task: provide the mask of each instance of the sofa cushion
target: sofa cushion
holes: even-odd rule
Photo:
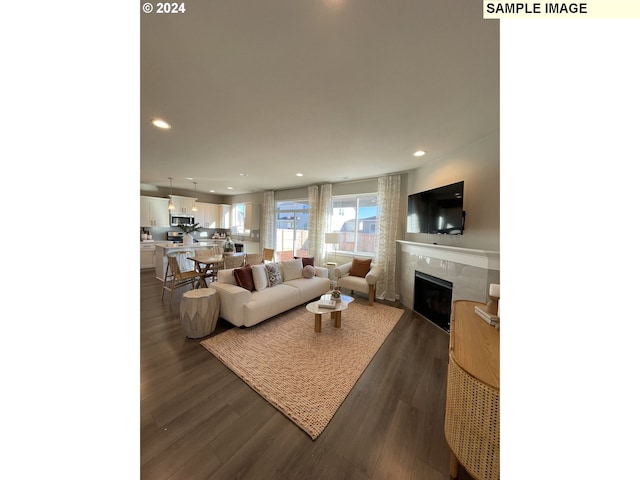
[[[233,273],[233,269],[223,269],[218,271],[216,275],[217,277],[217,282],[226,284],[237,285]]]
[[[281,262],[282,272],[283,281],[287,282],[288,281],[300,278],[302,278],[302,271],[303,267],[302,263],[302,259],[298,258],[293,260],[285,261]]]
[[[255,265],[251,265],[251,270],[252,272],[254,285],[256,290],[260,291],[266,289],[269,285],[266,270],[264,264],[257,264]]]
[[[314,266],[314,257],[295,257],[294,255],[294,259],[301,259],[303,267],[307,266],[308,265]]]
[[[315,276],[309,279],[301,278],[286,282],[286,285],[297,288],[300,293],[300,303],[316,299],[330,290],[330,281],[328,278]]]
[[[268,283],[269,287],[271,287],[282,283],[282,277],[280,271],[279,265],[276,263],[269,263],[265,264],[265,268],[267,275]]]
[[[315,270],[314,266],[310,265],[307,265],[303,267],[302,274],[304,278],[311,278],[316,275],[315,274]]]
[[[247,266],[234,269],[233,272],[234,278],[239,286],[248,290],[251,291],[255,290],[255,286],[253,280],[252,268],[249,264]]]
[[[252,292],[250,298],[243,306],[244,314],[243,324],[248,327],[299,305],[305,300],[300,298],[300,290],[285,284],[280,284],[273,287],[260,291],[256,291]],[[303,278],[298,281],[304,281]]]
[[[343,291],[348,290],[352,290],[364,293],[367,293],[369,290],[369,285],[364,278],[358,276],[348,275],[349,276],[341,277],[338,281],[338,285]]]
[[[372,259],[362,259],[353,257],[352,263],[350,271],[350,275],[364,278],[369,271]]]

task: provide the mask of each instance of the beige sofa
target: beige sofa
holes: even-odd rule
[[[314,266],[315,274],[309,278],[305,278],[301,259],[290,261],[257,265],[253,265],[254,283],[256,289],[251,291],[238,285],[233,276],[233,269],[222,270],[218,271],[217,280],[209,286],[217,290],[220,300],[220,317],[239,327],[249,327],[304,303],[317,299],[330,290],[330,281],[328,277],[328,268]],[[273,285],[267,280],[266,286],[260,270],[266,265],[277,266],[283,282]]]

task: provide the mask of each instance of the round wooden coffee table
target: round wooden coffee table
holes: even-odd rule
[[[341,328],[341,312],[347,309],[348,304],[352,302],[355,298],[345,295],[341,295],[341,301],[336,303],[336,309],[323,308],[319,306],[321,300],[331,300],[331,294],[325,294],[320,297],[320,300],[312,302],[306,305],[306,309],[310,312],[315,314],[315,320],[314,331],[320,333],[321,329],[322,314],[326,313],[330,313],[333,320],[334,318],[334,324],[335,328]]]

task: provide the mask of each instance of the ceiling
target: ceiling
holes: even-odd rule
[[[168,187],[171,176],[174,188],[229,195],[352,180],[411,170],[455,152],[459,148],[499,130],[499,21],[482,19],[482,3],[475,0],[191,0],[183,14],[141,14],[140,183],[158,187]],[[158,117],[170,122],[172,129],[160,130],[149,122]],[[412,155],[418,148],[428,152],[420,158]]]

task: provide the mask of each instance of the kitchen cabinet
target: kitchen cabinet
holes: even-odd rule
[[[255,254],[262,253],[262,249],[260,248],[260,244],[259,242],[247,241],[243,241],[243,251],[248,254]]]
[[[156,246],[152,243],[147,244],[141,244],[140,259],[140,269],[155,268],[155,252]]]
[[[148,242],[146,243],[140,243],[140,269],[155,268],[156,266],[156,246],[168,246],[171,244],[168,242]]]
[[[165,198],[140,196],[140,227],[170,227],[170,221],[168,207],[168,199]]]
[[[261,204],[249,204],[245,204],[245,230],[259,230],[261,221]]]
[[[203,228],[229,228],[230,206],[221,204],[213,204],[198,202],[195,203],[198,210],[195,214],[195,221],[200,224]]]
[[[215,228],[213,225],[217,222],[218,212],[217,205],[199,202],[196,202],[197,212],[195,212],[195,222],[199,224],[200,227],[205,228]]]
[[[175,207],[173,211],[174,213],[183,214],[192,214],[197,212],[193,212],[193,208],[196,202],[196,199],[191,197],[185,197],[173,195],[172,194],[171,199]]]

